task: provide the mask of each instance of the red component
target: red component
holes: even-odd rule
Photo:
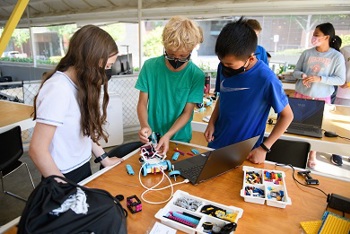
[[[182,155],[185,155],[185,153],[179,150],[177,149],[179,148],[175,148],[174,151],[178,152]]]

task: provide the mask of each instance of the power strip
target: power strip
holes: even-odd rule
[[[343,212],[348,213],[350,214],[350,199],[339,195],[337,194],[335,194],[331,193],[333,194],[328,194],[327,198],[328,206],[329,207]]]

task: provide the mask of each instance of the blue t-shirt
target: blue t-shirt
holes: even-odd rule
[[[215,124],[214,140],[207,145],[210,147],[216,149],[260,135],[259,139],[254,147],[259,146],[263,139],[267,120],[271,106],[277,114],[282,111],[288,103],[288,100],[281,83],[269,67],[261,61],[258,61],[252,68],[245,72],[228,78],[224,77],[221,72],[222,68],[220,63],[217,70],[216,91],[220,93],[219,102],[220,108],[218,118]]]
[[[255,52],[255,55],[257,59],[262,61],[267,65],[269,65],[267,54],[266,50],[261,46],[259,45],[258,44]]]

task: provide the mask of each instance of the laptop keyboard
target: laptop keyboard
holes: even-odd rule
[[[316,128],[312,126],[303,125],[295,124],[291,124],[291,126],[290,126],[293,130],[297,130],[301,132],[308,132],[319,133],[320,131],[320,129],[318,128]]]
[[[181,170],[181,173],[183,176],[191,181],[196,181],[196,180],[200,174],[202,170],[202,169],[204,166],[204,164],[200,165],[195,165],[191,167],[187,168],[183,170]]]

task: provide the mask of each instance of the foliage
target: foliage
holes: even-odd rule
[[[30,37],[29,30],[27,29],[15,29],[12,35],[12,36],[15,46],[22,49],[22,45],[28,41]],[[23,49],[21,52],[23,53]]]
[[[65,40],[67,40],[72,36],[76,29],[76,25],[74,24],[69,24],[65,25],[51,26],[47,27],[49,31],[55,32],[58,34],[60,41],[61,55],[63,55],[68,48],[67,48],[63,42]]]
[[[162,36],[163,28],[165,27],[159,26],[155,28],[155,29],[148,33],[144,41],[143,47],[144,51],[144,56],[149,57],[153,57],[161,55],[163,52]]]
[[[339,35],[339,36],[342,40],[342,47],[348,45],[350,45],[350,34],[348,35]]]
[[[65,37],[70,38],[71,35],[75,32],[76,28],[77,28],[75,24],[65,24],[67,25],[50,26],[46,27],[49,28],[47,29],[53,32],[57,32],[58,35],[62,37]]]
[[[126,35],[126,31],[125,26],[126,28],[125,24],[117,23],[115,24],[111,24],[106,26],[100,27],[104,30],[110,34],[115,41],[123,41],[125,39]]]
[[[18,62],[27,63],[33,63],[33,58],[14,58],[6,57],[2,57],[1,56],[0,61]]]
[[[13,62],[22,63],[34,63],[34,62],[33,58],[13,58],[5,57],[1,57],[0,60],[1,61]],[[57,61],[51,61],[50,59],[48,60],[42,60],[38,59],[35,61],[39,64],[44,64],[53,65],[57,64]]]
[[[62,57],[63,56],[51,56],[49,59],[50,63],[53,64],[58,64]]]

